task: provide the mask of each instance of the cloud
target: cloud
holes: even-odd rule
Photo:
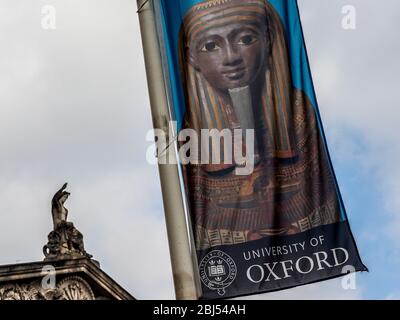
[[[303,286],[281,291],[247,297],[248,300],[358,300],[362,299],[363,290],[359,285],[355,290],[349,289],[343,289],[342,284],[344,278],[340,278],[322,282]],[[355,275],[356,284],[357,282],[357,275]]]
[[[0,244],[0,264],[43,260],[42,248],[52,227],[50,208],[51,197],[64,182],[68,181],[72,195],[66,204],[69,209],[69,218],[84,235],[86,249],[98,259],[105,271],[138,298],[174,298],[171,271],[157,167],[146,164],[146,133],[152,127],[139,29],[135,3],[128,1],[40,1],[26,5],[19,0],[1,4],[0,35],[5,41],[0,51],[0,125],[2,132],[0,136],[0,232],[2,240]],[[57,29],[53,31],[41,29],[41,8],[42,4],[54,4],[57,14]]]
[[[391,213],[390,227],[393,237],[400,232],[400,220],[396,214],[400,209],[400,203],[397,196],[400,186],[400,170],[396,164],[400,161],[400,149],[396,146],[398,142],[398,124],[400,117],[398,89],[398,83],[396,70],[400,70],[400,60],[390,58],[392,53],[400,51],[400,43],[393,40],[392,32],[400,19],[399,2],[391,0],[386,1],[384,13],[376,12],[376,1],[353,1],[352,5],[356,8],[357,18],[357,30],[347,31],[340,28],[342,18],[340,9],[347,1],[322,2],[317,4],[309,0],[300,0],[300,7],[305,13],[303,23],[318,97],[328,139],[331,143],[336,155],[334,159],[339,161],[354,160],[378,180],[380,189],[384,194],[385,210]],[[317,28],[312,28],[318,21],[325,21]],[[375,12],[371,18],[370,12]],[[320,4],[321,10],[317,9]]]
[[[400,61],[394,57],[400,49],[400,43],[394,40],[393,30],[397,28],[400,17],[399,2],[392,0],[385,1],[385,7],[377,11],[376,2],[371,0],[356,0],[351,3],[356,9],[357,17],[357,28],[351,32],[341,29],[341,7],[348,4],[347,0],[323,1],[299,0],[300,9],[303,13],[303,23],[319,104],[335,168],[356,237],[363,257],[372,272],[362,280],[368,289],[363,292],[364,297],[384,298],[388,292],[397,290],[399,278],[393,271],[398,263],[400,223],[398,195],[400,191],[400,170],[397,164],[400,160],[400,149],[398,145],[398,125],[400,117],[397,73],[400,69]]]
[[[51,228],[50,204],[51,196],[66,181],[70,182],[71,199],[67,203],[71,219],[84,235],[87,250],[99,260],[104,270],[138,298],[174,298],[171,272],[157,169],[146,163],[146,133],[152,127],[139,29],[135,2],[128,0],[43,1],[7,0],[0,3],[0,36],[3,40],[0,46],[0,182],[0,264],[43,259],[41,249]],[[360,299],[374,291],[377,298],[396,297],[396,277],[388,269],[397,267],[400,225],[399,211],[400,175],[400,149],[398,145],[398,124],[400,117],[397,73],[400,69],[400,61],[397,56],[400,46],[395,34],[400,20],[400,3],[396,0],[386,0],[384,14],[377,10],[376,0],[353,0],[358,16],[358,27],[354,32],[341,29],[341,6],[349,3],[343,0],[329,1],[299,0],[299,4],[320,107],[334,163],[346,202],[351,207],[356,207],[358,202],[368,202],[368,206],[360,206],[350,218],[358,222],[356,235],[369,262],[374,262],[371,285],[361,277],[358,291],[343,291],[339,279],[254,298],[311,299],[327,298]],[[53,3],[57,12],[57,30],[41,30],[41,7]],[[384,209],[365,220],[363,214],[369,210],[370,202],[379,207],[381,199]]]
[[[389,294],[386,298],[385,300],[400,300],[400,292],[396,292],[396,293]]]
[[[100,175],[96,180],[85,183],[76,188],[76,199],[71,199],[71,208],[75,208],[75,219],[86,236],[86,247],[95,257],[99,259],[105,272],[109,270],[111,275],[137,298],[146,299],[173,299],[172,273],[169,258],[169,253],[165,222],[162,215],[162,207],[158,200],[161,196],[161,192],[157,183],[158,177],[155,168],[147,167],[129,171],[104,175]]]

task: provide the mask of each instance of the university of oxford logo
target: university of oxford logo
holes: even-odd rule
[[[202,260],[199,266],[200,277],[204,285],[210,289],[217,292],[220,296],[224,296],[226,292],[225,289],[229,287],[233,282],[237,275],[237,271],[236,264],[230,256],[223,252],[218,250],[214,250],[206,255]]]

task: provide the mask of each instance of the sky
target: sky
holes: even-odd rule
[[[99,260],[103,270],[138,299],[174,299],[174,293],[158,172],[156,167],[146,162],[146,151],[150,144],[145,138],[152,125],[135,0],[0,0],[0,151],[0,265],[43,260],[42,248],[52,227],[50,199],[64,182],[69,182],[69,190],[72,194],[66,205],[69,210],[69,218],[83,234],[86,250]],[[393,0],[374,1],[370,0],[298,0],[319,105],[335,170],[353,231],[362,257],[370,272],[356,275],[356,290],[343,290],[342,280],[338,279],[279,292],[250,297],[257,299],[400,299],[400,276],[397,271],[400,264],[400,146],[398,142],[400,63],[398,59],[400,48],[397,32],[400,28],[400,2]],[[342,7],[351,4],[356,10],[356,30],[342,29]],[[56,29],[42,29],[42,7],[52,5],[56,11]]]

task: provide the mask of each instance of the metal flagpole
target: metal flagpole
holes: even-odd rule
[[[195,300],[199,297],[195,272],[192,257],[191,248],[184,207],[184,201],[182,195],[178,167],[176,160],[171,162],[171,156],[175,156],[175,153],[162,151],[158,154],[159,158],[159,169],[168,236],[172,268],[176,295],[176,299],[181,300]],[[164,78],[159,44],[157,36],[157,30],[153,4],[153,0],[137,0],[138,9],[147,77],[154,128],[163,130],[168,138],[170,136],[169,125],[171,119],[168,104],[168,100]]]

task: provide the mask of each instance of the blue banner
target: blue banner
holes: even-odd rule
[[[156,12],[172,114],[176,120],[185,187],[196,245],[204,299],[225,298],[274,291],[341,276],[349,271],[365,271],[352,235],[330,158],[315,96],[296,0],[156,0]]]

